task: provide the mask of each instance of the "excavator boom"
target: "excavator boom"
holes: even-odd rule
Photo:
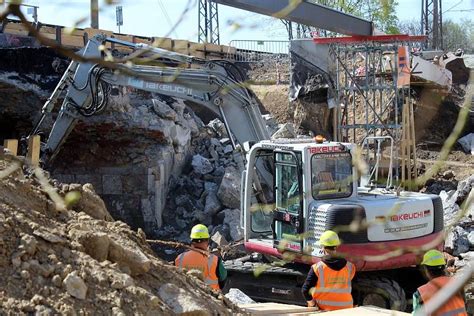
[[[43,122],[44,116],[51,112],[62,91],[67,91],[58,115],[47,140],[43,147],[43,161],[48,162],[54,158],[79,119],[83,119],[101,112],[107,106],[108,94],[111,86],[126,86],[161,94],[197,103],[210,110],[223,120],[231,138],[234,147],[241,146],[246,142],[256,142],[270,138],[260,112],[258,104],[251,91],[244,87],[241,78],[229,69],[233,66],[226,61],[208,61],[140,44],[126,42],[98,35],[89,40],[86,46],[81,52],[82,56],[92,59],[101,58],[102,54],[100,48],[105,42],[109,42],[134,48],[138,51],[137,55],[154,54],[174,65],[180,65],[181,67],[135,65],[115,64],[113,70],[98,64],[72,61],[53,93],[43,107],[43,115],[33,130],[32,134],[36,134]],[[201,68],[187,68],[188,65],[196,65]]]

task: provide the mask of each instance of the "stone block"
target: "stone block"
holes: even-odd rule
[[[130,194],[138,194],[142,196],[142,197],[146,197],[148,194],[148,176],[146,175],[135,175],[131,174],[129,175],[124,175],[119,178],[121,178],[122,188],[123,193]]]
[[[147,170],[148,168],[137,166],[121,166],[119,167],[104,167],[98,168],[97,173],[107,175],[119,175],[136,174],[134,175],[143,174],[147,174]]]
[[[219,199],[223,205],[229,208],[240,208],[240,190],[241,180],[238,171],[234,168],[227,168],[221,183],[217,194]]]
[[[131,271],[131,275],[139,275],[145,273],[149,271],[151,267],[151,261],[140,249],[136,248],[131,248],[122,244],[111,241],[109,249],[109,255],[108,259],[113,262],[119,263],[120,266],[125,266],[129,267]]]
[[[243,232],[241,227],[240,226],[240,217],[241,213],[240,210],[236,209],[227,209],[221,212],[223,212],[224,213],[225,217],[224,219],[224,223],[228,225],[230,229],[230,234],[232,241],[237,241],[243,238]]]
[[[141,198],[141,209],[144,221],[146,226],[151,226],[149,227],[156,226],[157,224],[157,219],[156,221],[154,210],[150,201],[151,200],[147,198],[143,198],[142,200]]]
[[[69,295],[82,300],[86,298],[87,290],[88,289],[85,283],[82,278],[81,278],[77,275],[77,271],[72,271],[74,272],[69,273],[63,281],[63,283]]]
[[[123,191],[121,177],[118,175],[103,175],[102,178],[103,189],[102,190],[103,194],[122,194]]]
[[[163,302],[172,307],[173,313],[180,314],[187,313],[197,315],[202,315],[207,314],[206,310],[198,300],[194,297],[190,295],[183,289],[171,283],[167,283],[162,286],[158,289],[158,294]]]

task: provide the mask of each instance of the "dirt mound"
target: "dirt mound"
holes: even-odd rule
[[[106,314],[123,315],[127,314],[150,315],[190,312],[197,315],[220,314],[229,314],[238,312],[222,295],[211,291],[205,284],[194,276],[183,274],[174,267],[154,256],[143,231],[134,232],[123,222],[112,220],[100,198],[95,194],[91,185],[59,185],[54,190],[62,195],[73,190],[77,193],[67,195],[65,201],[75,201],[75,205],[60,211],[51,199],[43,182],[32,176],[25,177],[20,169],[6,177],[5,172],[15,163],[16,159],[0,153],[0,311],[16,314],[37,312],[44,315],[63,314]]]
[[[252,85],[250,87],[262,103],[266,111],[270,113],[275,119],[278,123],[282,124],[292,120],[292,115],[291,111],[289,107],[288,96],[288,85]]]

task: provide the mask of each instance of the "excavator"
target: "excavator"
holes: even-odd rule
[[[356,305],[372,305],[404,311],[407,307],[407,299],[423,281],[417,267],[418,261],[417,253],[427,249],[441,247],[444,227],[442,202],[438,196],[397,190],[392,184],[390,171],[385,186],[372,185],[378,174],[377,164],[365,175],[359,174],[359,157],[357,144],[327,141],[322,138],[285,139],[271,140],[253,93],[242,84],[244,79],[238,68],[228,61],[209,61],[152,47],[98,35],[90,39],[79,53],[88,60],[84,62],[72,61],[52,94],[43,107],[42,114],[31,135],[39,132],[46,116],[51,114],[59,97],[65,94],[59,113],[48,136],[42,144],[42,160],[46,165],[54,159],[77,122],[105,110],[112,87],[126,86],[194,102],[210,110],[225,124],[235,150],[242,163],[241,208],[241,225],[248,256],[225,262],[229,275],[228,287],[238,288],[256,300],[305,305],[300,289],[311,264],[321,260],[322,250],[318,244],[319,237],[326,229],[336,230],[343,242],[339,251],[356,265],[357,275],[353,282],[353,298]],[[373,35],[374,27],[372,22],[305,0],[293,8],[287,0],[262,1],[258,0],[212,0],[216,3],[271,16],[280,16],[285,20],[349,35],[362,36]],[[134,50],[134,55],[145,57],[147,63],[107,63],[103,48],[108,43],[124,46]],[[160,63],[150,64],[150,55],[159,56]],[[380,145],[387,136],[381,135],[373,141]]]
[[[225,262],[230,278],[228,286],[239,288],[255,299],[305,304],[298,288],[303,282],[310,265],[321,260],[322,250],[318,244],[319,236],[328,228],[337,231],[344,244],[339,248],[357,267],[358,275],[354,283],[354,300],[357,305],[376,305],[387,308],[405,310],[407,303],[406,295],[416,288],[412,278],[418,275],[416,250],[439,247],[442,241],[443,223],[443,208],[439,196],[396,190],[389,181],[383,188],[360,185],[357,164],[357,148],[355,144],[327,141],[321,137],[271,140],[254,94],[243,84],[243,76],[230,61],[209,61],[168,51],[143,44],[131,43],[98,35],[89,40],[86,46],[79,52],[86,62],[72,61],[52,94],[43,107],[41,117],[30,135],[37,134],[48,115],[52,113],[59,98],[64,94],[64,99],[52,128],[41,149],[43,162],[47,164],[55,158],[77,122],[99,113],[106,108],[109,94],[113,87],[126,86],[194,102],[212,111],[225,124],[236,152],[240,153],[245,166],[242,172],[241,205],[241,224],[244,234],[244,243],[249,255],[244,258]],[[131,66],[125,63],[113,63],[113,69],[100,61],[105,60],[104,48],[108,42],[134,49],[134,55],[150,59],[150,55],[159,56],[160,63],[143,65],[138,60]],[[257,276],[255,271],[263,272]]]

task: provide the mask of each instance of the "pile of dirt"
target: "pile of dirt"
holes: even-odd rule
[[[292,121],[293,115],[289,105],[288,96],[288,85],[251,85],[250,88],[255,94],[261,102],[264,108],[265,112],[270,113],[277,123],[282,124]]]
[[[91,185],[68,185],[30,175],[25,176],[21,168],[8,172],[18,159],[0,152],[0,273],[0,310],[8,314],[37,313],[42,315],[65,314],[108,314],[121,315],[130,314],[151,315],[190,312],[194,314],[231,314],[239,312],[226,298],[210,289],[194,275],[186,275],[164,261],[156,257],[147,243],[143,231],[134,232],[125,223],[112,220],[103,202],[95,193]],[[48,190],[48,183],[54,185],[49,188],[65,197],[65,202],[76,202],[72,206],[61,209],[50,198],[55,196]]]

